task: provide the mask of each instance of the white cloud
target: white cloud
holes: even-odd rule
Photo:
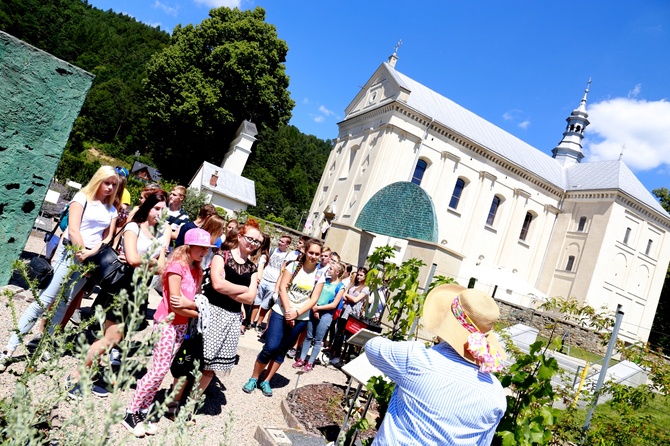
[[[212,8],[216,8],[224,6],[231,8],[236,8],[236,7],[241,9],[242,0],[194,0],[195,3],[206,6]]]
[[[519,127],[525,130],[530,126],[531,122],[528,120],[524,120],[524,121],[518,124],[518,128]]]
[[[649,101],[633,98],[616,98],[589,105],[588,109],[590,125],[586,130],[588,137],[585,141],[585,149],[588,161],[609,160],[617,160],[624,146],[623,159],[629,167],[635,170],[647,170],[670,166],[670,111],[670,102],[665,100]]]
[[[637,98],[641,91],[641,84],[637,84],[634,88],[634,89],[629,91],[628,94],[628,98]]]
[[[325,115],[328,116],[330,116],[334,114],[334,112],[326,108],[326,107],[322,105],[319,107],[319,111]]]
[[[158,0],[156,0],[153,6],[154,9],[159,9],[163,11],[166,14],[173,16],[177,16],[178,12],[178,7],[171,7],[163,3]]]
[[[309,104],[310,102],[309,98],[305,97],[302,102],[304,104]]]
[[[506,112],[502,115],[503,119],[508,121],[517,119],[518,115],[522,112],[518,109],[513,109],[511,110]]]
[[[313,120],[318,123],[321,123],[325,121],[325,117],[321,115],[317,115],[319,116],[314,116]]]

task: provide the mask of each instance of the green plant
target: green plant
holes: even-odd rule
[[[110,308],[96,308],[95,316],[76,327],[63,330],[57,327],[52,334],[45,331],[33,355],[28,358],[22,371],[18,364],[4,372],[17,377],[10,395],[0,399],[0,428],[0,441],[4,444],[32,444],[99,445],[108,444],[112,426],[121,422],[126,401],[121,391],[131,389],[144,368],[155,341],[155,336],[140,336],[135,334],[144,317],[140,309],[141,303],[147,298],[153,269],[146,257],[134,273],[134,289],[131,295],[121,291]],[[122,355],[121,365],[117,370],[104,362],[91,368],[83,367],[84,359],[89,349],[89,343],[85,334],[90,329],[97,338],[103,336],[103,326],[106,311],[110,310],[121,313],[121,302],[131,302],[131,312],[124,320],[126,335],[119,345]],[[203,395],[194,394],[188,400],[177,421],[163,435],[174,444],[192,444],[193,431],[186,428],[186,417],[202,403]],[[67,389],[61,384],[68,372],[62,361],[69,356],[73,356],[76,362],[83,394],[82,402],[69,403]],[[108,410],[100,411],[98,398],[89,391],[95,375],[104,377],[109,387]],[[154,405],[153,414],[159,417],[166,413],[168,403],[174,399],[174,392],[169,392],[163,402],[158,402]],[[54,305],[45,312],[48,327],[59,302],[70,291],[64,287],[60,292]],[[15,328],[17,311],[12,293],[5,293]],[[16,262],[15,266],[27,280],[24,263]],[[85,267],[74,265],[68,273],[85,272]],[[30,285],[34,296],[39,296],[34,282]],[[49,392],[40,392],[38,384],[48,387]],[[114,438],[115,442],[125,442],[125,438]],[[54,407],[61,416],[54,418]],[[44,352],[49,353],[50,360],[42,356]],[[196,384],[201,376],[195,376]],[[94,421],[90,414],[96,414]]]

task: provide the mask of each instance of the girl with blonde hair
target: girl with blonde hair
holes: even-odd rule
[[[79,293],[86,281],[77,271],[69,275],[70,266],[80,264],[90,256],[97,252],[103,242],[109,242],[114,234],[117,212],[113,205],[119,182],[118,174],[112,166],[103,166],[98,169],[89,182],[73,198],[69,206],[68,227],[62,236],[63,242],[57,249],[52,262],[54,270],[51,282],[23,313],[18,322],[18,328],[11,336],[4,353],[0,353],[0,371],[4,371],[9,363],[14,352],[21,342],[19,337],[28,333],[47,308],[53,304],[60,292],[61,288],[65,289],[67,298],[60,302],[50,323],[49,333],[53,333],[53,328],[60,323],[66,312],[69,302]],[[72,250],[66,247],[73,246]]]

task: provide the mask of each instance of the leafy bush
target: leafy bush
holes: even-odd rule
[[[86,184],[98,169],[102,165],[97,161],[91,162],[86,160],[82,154],[78,155],[74,155],[68,152],[64,152],[56,170],[55,177],[57,178],[63,183],[67,182],[68,179],[82,184]]]

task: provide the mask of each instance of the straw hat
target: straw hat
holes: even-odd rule
[[[478,365],[483,365],[471,354],[475,346],[469,345],[477,336],[488,344],[488,350],[502,362],[506,357],[505,353],[493,331],[494,325],[499,317],[499,309],[493,298],[476,289],[470,289],[454,284],[446,284],[434,288],[428,295],[425,302],[423,314],[423,323],[426,329],[450,344],[458,354],[471,363]],[[455,314],[454,305],[458,306],[456,312],[461,311],[471,324],[459,320]],[[471,337],[474,331],[482,334]],[[458,302],[454,302],[458,296]]]

